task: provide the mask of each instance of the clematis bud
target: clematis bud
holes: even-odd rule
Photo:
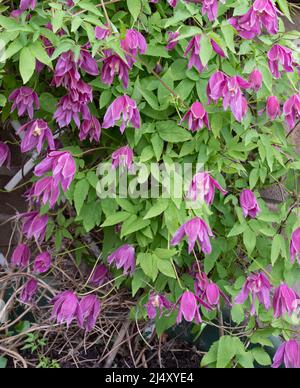
[[[129,121],[133,127],[137,129],[141,127],[141,121],[140,114],[135,101],[126,95],[116,98],[115,100],[106,111],[102,127],[106,129],[115,126],[116,121],[119,121],[122,117],[122,122],[120,128],[121,133],[123,134],[127,125],[128,125]]]
[[[80,128],[79,138],[82,141],[89,137],[91,143],[94,139],[94,141],[99,142],[101,134],[101,127],[100,123],[97,119],[96,117],[92,116],[91,117],[83,121],[83,122]]]
[[[275,44],[269,51],[267,55],[268,57],[268,61],[270,70],[273,75],[278,80],[281,76],[279,69],[279,64],[281,64],[285,72],[292,72],[294,71],[293,66],[292,51],[288,48]]]
[[[46,141],[47,141],[48,145],[51,150],[54,150],[55,148],[54,140],[51,129],[49,128],[47,123],[41,119],[31,121],[24,125],[18,130],[18,134],[24,133],[24,137],[22,138],[21,145],[21,150],[23,153],[28,152],[36,148],[39,154],[40,154]]]
[[[60,324],[66,323],[69,327],[73,320],[77,318],[79,311],[79,302],[77,296],[71,291],[65,291],[56,296],[53,300],[54,305],[51,316],[51,319],[56,319],[57,323]]]
[[[182,119],[180,125],[183,121],[187,121],[189,129],[193,132],[197,132],[205,126],[206,128],[210,129],[208,114],[207,113],[200,102],[196,101],[197,102],[194,102],[189,110]]]
[[[199,273],[199,271],[196,275],[196,278],[194,286],[195,288],[195,293],[200,299],[204,301],[212,308],[213,308],[219,305],[220,301],[220,299],[221,295],[230,306],[230,303],[227,297],[217,285],[208,279],[205,273]]]
[[[18,267],[20,268],[24,268],[28,266],[30,258],[30,251],[27,245],[23,244],[19,244],[15,249],[12,255],[11,262],[12,266]]]
[[[171,51],[177,46],[178,42],[178,38],[180,35],[181,34],[177,31],[175,32],[169,31],[168,34],[168,39],[166,47],[167,51]]]
[[[296,369],[300,368],[300,345],[298,341],[293,339],[283,343],[278,349],[274,357],[273,361],[272,368],[279,368],[284,362],[285,367],[291,369]]]
[[[273,300],[274,314],[275,318],[279,318],[283,316],[288,313],[291,316],[297,309],[299,301],[299,297],[294,290],[290,288],[285,284],[281,284],[278,288],[276,288]]]
[[[254,193],[251,190],[247,189],[243,191],[242,192],[240,196],[240,203],[243,211],[244,217],[247,217],[256,218],[258,214],[259,214],[261,210]]]
[[[128,64],[123,61],[117,54],[113,54],[109,49],[105,51],[106,56],[103,61],[103,65],[101,73],[101,79],[103,83],[108,85],[112,85],[115,76],[118,75],[119,79],[123,84],[124,88],[127,89],[129,81],[129,72],[130,68]]]
[[[200,52],[201,48],[200,43],[201,39],[201,35],[196,35],[198,36],[193,37],[189,43],[184,53],[184,57],[186,57],[190,54],[189,62],[188,64],[188,68],[190,69],[194,67],[200,72],[201,74],[204,69],[204,67],[201,61],[200,56]]]
[[[266,109],[266,113],[272,122],[273,121],[281,114],[280,103],[277,97],[275,96],[270,96],[267,98]]]
[[[263,81],[262,77],[262,73],[259,70],[255,69],[250,75],[249,80],[250,88],[254,90],[256,92],[260,90],[262,86],[262,81]]]
[[[108,257],[108,262],[111,266],[113,264],[115,265],[117,269],[119,269],[123,268],[124,272],[123,271],[124,275],[130,274],[131,275],[134,273],[135,269],[135,248],[127,244],[125,244],[119,248]]]
[[[23,219],[23,232],[28,239],[34,237],[36,241],[43,241],[45,237],[46,230],[48,222],[48,216],[46,215],[41,215],[36,211],[28,213],[27,213],[20,215]]]
[[[285,117],[285,119],[290,129],[294,128],[296,124],[296,120],[300,120],[300,94],[296,94],[291,97],[286,101],[284,105],[283,110]]]
[[[10,168],[11,160],[11,153],[9,148],[8,145],[2,142],[0,142],[0,167],[5,166],[8,168]]]
[[[201,305],[205,307],[209,310],[210,310],[210,306],[190,291],[185,291],[178,301],[177,304],[179,304],[179,310],[177,320],[177,324],[181,323],[183,318],[188,322],[193,322],[193,321],[198,324],[202,322],[201,316],[199,311],[200,307],[199,305]]]
[[[38,283],[35,279],[31,279],[24,285],[21,291],[20,300],[24,303],[28,303],[32,301],[37,291],[38,287]]]
[[[34,198],[36,199],[36,201],[45,205],[49,203],[50,208],[54,207],[59,197],[60,192],[59,187],[54,180],[53,177],[46,176],[35,183],[34,184],[31,191],[28,195],[29,199]]]
[[[22,87],[20,88],[15,90],[11,93],[9,97],[9,101],[13,101],[13,103],[11,111],[12,112],[17,109],[19,118],[20,117],[25,116],[27,112],[27,114],[31,120],[33,119],[34,111],[34,109],[40,109],[39,99],[37,93],[32,90],[31,88],[26,87]]]
[[[50,252],[42,252],[44,253],[40,253],[36,258],[34,262],[34,269],[35,273],[42,274],[48,272],[51,266],[51,255],[48,253]]]
[[[202,172],[195,175],[190,186],[187,197],[193,201],[205,201],[209,205],[213,204],[215,193],[215,189],[218,189],[223,195],[227,195],[227,191],[222,188],[217,181],[210,176],[208,172]]]
[[[120,166],[129,169],[127,170],[131,170],[133,165],[133,156],[134,158],[133,150],[128,146],[124,146],[117,150],[112,154],[112,168],[115,169]]]
[[[148,302],[145,306],[146,308],[149,319],[155,319],[157,315],[157,311],[159,311],[160,315],[158,316],[162,317],[164,310],[170,311],[174,305],[170,302],[162,295],[155,293],[151,292]]]
[[[204,254],[210,254],[212,251],[212,249],[210,241],[210,237],[213,237],[213,233],[207,224],[200,218],[196,217],[182,225],[175,234],[171,242],[171,245],[175,246],[179,244],[185,236],[187,237],[189,246],[189,254],[193,251],[196,241],[198,241],[202,250]]]
[[[106,283],[109,278],[109,273],[108,268],[104,265],[100,264],[102,265],[98,265],[94,270],[90,278],[89,283],[89,284],[99,287]]]
[[[261,272],[256,274],[251,274],[247,279],[240,294],[235,298],[235,304],[243,304],[250,295],[252,298],[251,315],[254,316],[256,311],[256,307],[255,304],[257,299],[261,305],[262,303],[268,311],[271,307],[270,296],[271,285],[268,279],[264,273]]]
[[[101,306],[97,296],[93,295],[90,295],[86,296],[80,301],[77,316],[78,323],[81,328],[87,331],[91,331],[95,327],[96,323],[101,311]]]

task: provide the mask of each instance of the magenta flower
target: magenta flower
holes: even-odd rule
[[[15,249],[12,255],[11,262],[12,266],[22,268],[24,268],[28,266],[30,258],[30,251],[27,245],[23,244],[19,244]]]
[[[280,367],[283,362],[285,366],[285,367],[289,369],[299,369],[300,367],[300,345],[298,341],[293,339],[290,340],[286,342],[285,342],[278,348],[273,360],[272,368],[278,368]]]
[[[78,316],[79,308],[79,302],[77,296],[71,291],[65,291],[56,296],[53,300],[54,306],[52,312],[51,319],[56,319],[57,323],[60,324],[65,323],[69,326],[72,322]]]
[[[33,211],[33,212],[22,214],[21,216],[23,219],[23,232],[28,239],[34,237],[36,241],[43,241],[45,237],[46,230],[48,222],[48,216],[46,215],[40,215],[37,211]]]
[[[106,57],[103,61],[103,65],[101,73],[101,79],[104,84],[112,85],[115,76],[118,75],[119,80],[123,83],[124,88],[127,89],[129,81],[129,72],[130,68],[128,64],[123,61],[117,54],[113,54],[110,50],[106,50]]]
[[[257,36],[261,34],[261,24],[258,16],[254,10],[252,6],[247,13],[243,15],[236,17],[230,18],[228,21],[236,30],[240,35],[242,38],[247,39],[252,39]]]
[[[47,123],[41,119],[31,121],[24,125],[18,130],[18,134],[24,133],[24,137],[22,138],[21,145],[21,152],[25,153],[30,151],[36,148],[39,154],[40,154],[46,141],[47,141],[48,145],[51,150],[54,150],[55,148],[54,140],[51,129],[49,128]]]
[[[195,290],[195,294],[203,301],[204,301],[212,308],[219,305],[220,301],[220,297],[222,296],[229,305],[230,303],[227,297],[217,285],[208,279],[206,274],[204,273],[197,273],[196,276],[195,285],[194,283]]]
[[[123,268],[124,272],[123,271],[124,275],[127,275],[128,273],[133,274],[135,270],[135,248],[127,244],[125,244],[119,248],[108,257],[108,262],[111,266],[113,264],[115,265],[117,269],[119,269]]]
[[[228,76],[222,72],[221,71],[217,71],[210,77],[207,88],[207,92],[208,102],[210,103],[212,99],[216,104],[220,98],[223,98],[224,94],[225,87],[228,79]]]
[[[92,116],[88,119],[84,120],[80,128],[79,138],[80,138],[81,142],[89,137],[91,143],[94,139],[94,141],[99,142],[101,134],[101,127],[100,123],[97,119],[96,117]]]
[[[290,245],[290,255],[292,263],[295,263],[296,258],[297,259],[300,265],[300,228],[297,228],[293,233],[291,238]]]
[[[178,36],[179,38],[180,34],[177,30],[176,32],[169,31],[168,34],[168,39],[167,43],[166,48],[168,51],[172,51],[177,45],[179,41],[178,40]]]
[[[81,48],[80,55],[78,62],[78,66],[88,74],[94,76],[100,75],[99,74],[99,70],[97,62],[92,56],[88,50],[91,48],[90,44],[89,43],[85,45]]]
[[[141,121],[140,114],[135,101],[126,95],[116,98],[115,100],[106,111],[102,127],[106,129],[115,126],[116,121],[119,121],[122,117],[122,122],[120,128],[121,133],[123,134],[126,127],[130,122],[133,127],[137,129],[141,127]]]
[[[59,197],[60,191],[58,186],[53,177],[46,176],[38,181],[33,185],[32,190],[29,194],[29,198],[30,198],[34,197],[37,201],[37,202],[41,203],[45,206],[48,202],[51,209],[52,208],[54,207]]]
[[[40,109],[39,99],[37,93],[30,88],[26,87],[22,87],[20,88],[15,90],[11,93],[9,97],[9,101],[13,101],[13,103],[11,111],[12,112],[17,109],[18,111],[18,116],[21,117],[26,115],[27,112],[27,114],[31,120],[33,119],[34,111],[34,109]]]
[[[283,109],[286,121],[290,129],[294,128],[296,124],[296,120],[300,120],[300,94],[296,94],[289,98],[285,103]]]
[[[217,18],[218,14],[218,0],[203,0],[202,11],[202,15],[207,15],[207,16],[210,21],[214,21]]]
[[[204,254],[210,254],[212,251],[212,249],[210,241],[210,237],[214,236],[211,230],[207,224],[200,218],[196,217],[182,225],[175,234],[171,242],[171,245],[175,246],[179,244],[185,236],[187,237],[189,246],[189,254],[193,251],[196,241],[199,243],[202,250]]]
[[[22,15],[25,11],[30,10],[34,10],[36,7],[37,0],[20,0],[20,3],[19,8],[11,13],[11,16],[17,18]]]
[[[194,321],[198,324],[202,322],[201,316],[199,311],[200,307],[199,305],[201,305],[205,307],[209,310],[210,310],[210,306],[190,291],[185,291],[178,301],[177,304],[179,303],[179,310],[177,318],[177,324],[181,323],[183,318],[188,322],[192,322]]]
[[[102,26],[104,27],[97,26],[95,29],[95,36],[97,40],[105,40],[111,35],[111,31],[109,27],[106,25]]]
[[[261,305],[262,303],[268,311],[271,307],[270,294],[271,285],[268,279],[264,273],[261,272],[256,274],[251,274],[247,279],[244,285],[242,290],[235,299],[235,304],[242,304],[247,300],[250,294],[252,299],[251,311],[251,315],[254,316],[256,312],[256,308],[255,304],[257,299]]]
[[[278,288],[276,288],[273,300],[274,314],[275,318],[279,318],[283,316],[287,313],[291,315],[296,311],[299,303],[299,297],[294,290],[290,288],[285,284],[281,284]]]
[[[44,253],[40,253],[35,259],[34,264],[34,272],[40,274],[47,273],[51,266],[51,254],[50,256],[49,252],[42,252]]]
[[[177,6],[177,1],[179,0],[167,0],[170,6],[174,8]]]
[[[268,57],[268,61],[270,70],[273,75],[278,80],[281,76],[279,69],[279,64],[281,64],[285,72],[292,72],[294,71],[293,66],[292,51],[288,48],[275,44],[269,51],[267,55]]]
[[[86,296],[80,301],[77,316],[78,323],[81,328],[87,331],[91,331],[95,327],[96,323],[101,311],[101,306],[97,296],[93,295],[90,295]]]
[[[204,67],[201,61],[200,56],[200,52],[201,48],[200,43],[201,39],[201,35],[197,35],[191,39],[184,53],[184,57],[187,57],[190,52],[190,56],[188,66],[189,70],[193,67],[195,67],[199,72],[200,74],[204,69]]]
[[[159,311],[160,315],[158,316],[162,317],[164,310],[165,309],[169,311],[173,308],[173,304],[169,301],[162,295],[157,293],[151,292],[149,299],[145,307],[146,308],[149,319],[155,319],[157,315],[157,311]]]
[[[61,54],[57,62],[54,73],[54,77],[52,83],[55,87],[63,86],[67,88],[67,89],[72,88],[76,88],[76,83],[80,80],[80,76],[77,65],[74,58],[74,54],[72,51],[68,51]]]
[[[80,80],[76,83],[76,87],[71,89],[69,93],[70,98],[73,103],[79,103],[83,106],[93,101],[93,91],[92,87],[81,80]],[[84,114],[84,111],[81,112]]]
[[[249,80],[250,88],[252,89],[256,92],[260,90],[262,86],[263,79],[262,77],[262,73],[257,69],[255,69],[250,75]]]
[[[277,117],[281,115],[281,112],[280,103],[277,97],[275,96],[270,96],[267,98],[266,107],[266,113],[268,117],[269,117],[271,121],[274,121]]]
[[[133,29],[130,29],[126,31],[125,39],[121,40],[121,46],[125,53],[130,55],[126,55],[126,58],[129,65],[132,66],[136,60],[137,55],[140,54],[145,54],[147,50],[147,44],[145,39],[142,34],[138,31]]]
[[[189,110],[182,119],[180,125],[183,121],[187,121],[189,129],[193,132],[197,132],[205,126],[206,128],[210,129],[209,120],[208,115],[204,108],[200,102],[196,101],[197,102],[194,102]]]
[[[10,168],[11,160],[11,153],[9,148],[8,145],[0,141],[0,167],[5,166],[8,168]]]
[[[35,279],[31,279],[24,285],[21,291],[20,298],[21,302],[26,303],[30,303],[33,299],[37,291],[38,287],[38,283]]]
[[[258,214],[259,214],[261,210],[254,193],[250,190],[248,189],[244,189],[246,190],[243,190],[240,196],[240,203],[243,211],[244,217],[256,218]]]
[[[221,57],[224,58],[226,57],[225,53],[221,47],[212,39],[210,40],[211,44],[211,45],[216,54],[217,54]]]
[[[133,150],[128,146],[124,146],[117,150],[112,154],[112,168],[115,169],[120,166],[129,169],[127,170],[131,170],[133,165],[133,156],[134,158]]]
[[[106,283],[109,278],[109,273],[108,268],[104,265],[100,264],[102,265],[98,265],[94,270],[90,278],[89,283],[89,284],[99,287]]]
[[[218,182],[214,179],[206,172],[202,172],[195,175],[189,188],[187,198],[195,202],[199,200],[201,201],[205,201],[209,206],[213,203],[215,194],[215,189],[218,189],[223,195],[227,195],[227,191],[222,188]]]
[[[54,115],[54,118],[58,124],[60,128],[66,127],[70,124],[73,119],[78,128],[80,128],[80,117],[79,117],[81,113],[86,116],[89,114],[88,110],[86,105],[82,105],[79,101],[74,101],[70,94],[61,98],[60,102],[58,104],[57,109]]]

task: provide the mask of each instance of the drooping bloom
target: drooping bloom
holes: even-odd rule
[[[68,51],[61,54],[57,62],[54,73],[54,77],[52,83],[55,87],[63,86],[67,88],[76,88],[76,84],[80,79],[80,75],[78,70],[78,66],[74,58],[74,54],[72,51]]]
[[[97,40],[104,40],[111,35],[111,31],[107,25],[105,25],[102,27],[99,26],[95,27],[95,36]]]
[[[11,153],[9,148],[8,145],[0,141],[0,167],[5,166],[8,168],[10,168],[11,160]]]
[[[81,48],[80,55],[78,62],[78,64],[79,68],[83,70],[88,74],[94,76],[100,75],[99,74],[99,70],[97,62],[92,56],[89,51],[90,47],[91,47],[89,43],[88,43]]]
[[[43,241],[45,237],[46,230],[48,222],[48,216],[46,215],[40,215],[38,211],[33,211],[33,212],[22,214],[21,216],[23,219],[23,232],[28,239],[30,239],[34,237],[36,241]]]
[[[134,158],[133,150],[128,146],[124,146],[117,150],[112,154],[112,168],[115,169],[120,166],[129,169],[127,170],[131,170],[133,165],[133,156]]]
[[[218,189],[223,195],[227,195],[227,191],[223,189],[217,181],[210,176],[208,172],[200,172],[195,175],[189,188],[187,198],[195,202],[195,201],[201,201],[205,201],[209,205],[213,204],[215,193],[215,189]]]
[[[30,258],[30,251],[27,245],[23,244],[19,244],[15,249],[12,255],[11,262],[12,266],[22,268],[24,268],[28,266]]]
[[[47,176],[38,181],[33,185],[32,190],[29,194],[29,198],[34,198],[38,201],[36,202],[41,202],[45,206],[48,202],[51,209],[54,207],[59,197],[60,192],[58,184],[55,181],[53,177]]]
[[[79,302],[77,296],[71,291],[65,291],[54,297],[53,302],[54,306],[52,312],[51,319],[56,319],[57,323],[60,324],[65,323],[69,326],[73,320],[77,318],[79,309]]]
[[[188,66],[189,70],[193,67],[195,67],[199,72],[200,74],[204,69],[204,67],[201,61],[200,56],[200,52],[201,48],[200,43],[201,39],[201,35],[197,35],[191,39],[185,51],[184,56],[185,57],[187,57],[190,53],[190,56]]]
[[[51,129],[49,128],[47,123],[41,119],[31,121],[20,127],[18,134],[24,133],[21,143],[21,150],[23,153],[28,152],[36,148],[39,154],[40,154],[46,141],[47,141],[48,145],[51,150],[54,150],[55,148],[54,140]]]
[[[109,278],[109,272],[108,268],[104,265],[100,264],[102,265],[98,265],[94,270],[90,278],[89,283],[90,284],[94,286],[99,287],[106,283]]]
[[[128,62],[130,66],[132,66],[136,60],[137,55],[140,54],[145,54],[147,50],[147,44],[145,39],[143,35],[138,31],[133,29],[130,29],[126,31],[125,39],[121,40],[121,46],[124,51],[126,55],[127,62]]]
[[[291,97],[286,101],[284,105],[283,110],[285,117],[285,119],[290,129],[294,128],[296,124],[296,120],[300,120],[300,94],[296,94]]]
[[[36,7],[37,0],[20,0],[20,4],[18,9],[13,11],[11,14],[11,16],[17,18],[22,15],[25,11],[30,10],[34,10]]]
[[[103,61],[103,64],[101,74],[101,79],[103,83],[111,86],[113,82],[116,75],[118,75],[119,80],[123,83],[124,88],[127,89],[129,81],[129,72],[130,68],[128,64],[123,61],[117,54],[113,54],[109,49],[105,51],[106,56]]]
[[[54,115],[54,118],[58,124],[60,128],[66,127],[71,123],[72,119],[73,119],[78,128],[80,128],[80,114],[82,111],[82,104],[79,102],[77,102],[72,99],[71,95],[67,95],[63,97],[62,97],[59,103],[58,104],[57,109]]]
[[[71,89],[69,93],[70,98],[73,103],[79,103],[83,106],[93,101],[93,88],[82,80],[80,80],[76,83],[76,87]],[[80,112],[86,117],[84,109]]]
[[[86,296],[80,301],[78,311],[77,318],[79,326],[83,329],[87,331],[91,331],[95,326],[98,318],[101,311],[101,306],[99,301],[96,295],[89,295],[87,296]]]
[[[45,273],[50,269],[51,265],[51,256],[49,252],[42,252],[35,258],[34,263],[34,269],[35,273],[41,274]]]
[[[39,100],[38,96],[36,92],[30,88],[24,86],[20,88],[15,90],[11,93],[8,100],[13,102],[11,112],[17,109],[19,117],[25,116],[27,112],[27,114],[32,121],[34,114],[34,109],[39,109],[40,107]]]
[[[243,190],[240,196],[240,203],[243,211],[244,217],[247,217],[256,218],[258,214],[259,214],[261,210],[254,193],[251,190],[247,189]]]
[[[207,16],[210,21],[214,21],[217,18],[218,14],[218,0],[203,0],[202,11],[202,15],[207,15]]]
[[[135,101],[126,95],[115,98],[117,99],[110,105],[105,114],[103,123],[102,127],[107,129],[116,125],[114,124],[122,118],[122,124],[121,122],[120,130],[123,135],[126,127],[130,122],[133,127],[137,129],[141,127],[141,121],[140,114]]]
[[[293,233],[291,238],[290,245],[290,255],[292,263],[294,263],[297,258],[298,261],[300,265],[300,228],[297,228]]]
[[[222,291],[215,283],[208,279],[206,274],[202,272],[200,274],[199,271],[196,275],[196,278],[194,286],[195,288],[195,293],[200,299],[204,301],[212,308],[219,305],[220,301],[220,297],[222,296],[229,305],[230,303],[227,297]]]
[[[171,242],[171,245],[175,246],[179,244],[185,236],[187,237],[189,246],[189,252],[190,254],[193,250],[197,240],[204,254],[210,254],[212,250],[210,238],[214,236],[211,230],[207,224],[200,217],[196,217],[182,225],[175,234]]]
[[[127,275],[128,273],[133,274],[135,270],[135,248],[127,244],[125,244],[119,248],[108,257],[108,262],[111,266],[113,264],[115,265],[117,269],[119,269],[123,268],[124,272],[123,271],[124,275]]]
[[[205,126],[206,128],[210,129],[209,120],[208,115],[204,108],[200,102],[196,101],[192,105],[188,112],[186,113],[181,121],[181,124],[183,121],[187,121],[189,129],[193,132],[197,132]]]
[[[177,1],[179,0],[167,0],[170,6],[174,8],[177,6]]]
[[[201,316],[200,313],[200,308],[199,304],[205,307],[209,310],[210,310],[210,306],[198,297],[193,293],[189,291],[185,291],[177,303],[178,305],[179,303],[179,310],[177,318],[177,324],[181,323],[183,318],[188,322],[193,322],[193,321],[198,324],[202,322]]]
[[[292,315],[297,309],[299,302],[299,297],[294,290],[289,287],[285,284],[281,284],[278,288],[276,288],[273,300],[274,314],[275,318],[279,318],[283,316],[288,313],[290,315]]]
[[[76,172],[76,165],[74,159],[69,151],[54,151],[49,153],[45,159],[39,164],[35,168],[34,172],[36,176],[40,177],[52,170],[54,181],[58,186],[60,182],[65,193],[68,190],[73,180],[74,176]]]
[[[286,342],[285,342],[278,348],[273,360],[272,368],[279,368],[284,362],[285,367],[289,369],[299,369],[300,367],[300,343],[296,340],[292,339]]]
[[[268,57],[268,61],[270,70],[273,75],[278,80],[281,76],[279,68],[279,64],[281,64],[285,72],[292,72],[294,71],[293,67],[292,50],[288,48],[275,44],[269,51],[267,55]]]
[[[256,312],[256,300],[258,300],[260,304],[263,304],[268,311],[271,307],[270,295],[271,285],[268,279],[264,273],[261,272],[256,274],[251,274],[247,279],[244,285],[242,290],[235,299],[235,304],[243,304],[250,295],[252,299],[251,311],[251,315],[254,316]]]
[[[158,310],[160,314],[159,316],[162,317],[164,310],[165,309],[169,311],[170,311],[173,306],[173,304],[169,301],[162,295],[157,293],[151,292],[149,299],[146,305],[145,305],[149,319],[155,319],[157,315]]]
[[[269,117],[271,121],[274,121],[281,113],[280,103],[277,97],[275,96],[270,96],[267,98],[266,107],[266,113],[268,117]]]
[[[168,51],[171,51],[177,46],[178,42],[178,38],[180,35],[180,33],[178,31],[174,32],[170,31],[168,33],[168,39],[167,43],[166,48]]]
[[[217,54],[221,57],[224,58],[226,57],[226,55],[223,49],[217,44],[215,40],[211,39],[210,41],[212,48],[215,52]]]
[[[20,298],[20,300],[24,303],[28,303],[32,301],[36,293],[38,288],[38,284],[37,280],[33,279],[30,279],[23,287],[21,291]]]
[[[210,103],[212,99],[216,104],[220,98],[223,98],[224,94],[225,87],[228,79],[228,76],[222,72],[220,71],[216,71],[210,78],[208,83],[207,90],[208,103]]]
[[[94,141],[99,142],[101,134],[101,127],[100,123],[95,116],[91,116],[90,118],[83,121],[81,125],[80,130],[79,137],[81,141],[85,140],[85,139],[89,138],[92,143],[93,139]]]
[[[255,69],[250,75],[249,80],[250,88],[252,89],[256,92],[260,90],[262,86],[263,79],[262,77],[262,73],[257,69]]]

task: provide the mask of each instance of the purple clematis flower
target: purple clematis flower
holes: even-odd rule
[[[116,121],[119,121],[122,117],[122,123],[120,127],[120,130],[123,135],[125,129],[129,122],[130,122],[133,127],[137,129],[141,127],[141,121],[140,114],[135,101],[126,95],[116,98],[115,100],[110,106],[107,110],[106,114],[105,114],[103,123],[102,128],[109,128],[115,126]]]
[[[247,189],[243,190],[240,196],[240,203],[243,211],[244,217],[247,217],[256,218],[257,216],[261,211],[261,210],[254,193],[251,190]]]
[[[256,92],[257,92],[261,89],[263,80],[262,75],[262,73],[257,69],[255,69],[250,75],[249,80],[250,88]]]
[[[74,58],[74,54],[72,51],[68,51],[61,54],[57,62],[54,73],[54,77],[51,85],[58,87],[63,86],[67,88],[67,89],[72,88],[76,88],[77,83],[80,79],[80,75],[78,70],[78,66]]]
[[[34,237],[36,241],[43,241],[45,237],[46,230],[48,222],[48,216],[46,215],[41,215],[36,211],[32,211],[34,212],[26,213],[22,214],[21,216],[23,219],[23,232],[28,239]]]
[[[130,29],[126,31],[125,39],[121,40],[121,46],[125,53],[128,64],[132,67],[132,66],[136,60],[137,55],[140,54],[145,54],[147,50],[147,44],[145,39],[143,35],[138,31],[133,29]]]
[[[24,303],[30,303],[33,299],[37,291],[38,287],[38,283],[35,279],[31,279],[24,285],[21,291],[20,298],[20,300]]]
[[[179,41],[178,40],[178,36],[179,38],[180,34],[177,30],[176,32],[169,31],[168,34],[168,39],[166,47],[167,51],[172,51],[177,45]]]
[[[216,104],[220,98],[223,98],[225,88],[228,78],[228,76],[222,72],[220,71],[216,71],[210,78],[208,83],[207,90],[208,103],[210,104],[212,99]]]
[[[135,248],[127,244],[125,244],[119,248],[108,257],[108,262],[111,266],[113,264],[115,265],[117,269],[119,269],[123,268],[124,272],[123,271],[124,275],[130,274],[131,275],[134,273],[135,269]]]
[[[39,100],[37,93],[30,88],[26,87],[21,87],[21,88],[14,90],[10,95],[8,99],[13,102],[11,112],[17,109],[19,117],[25,116],[27,112],[27,114],[32,121],[34,114],[34,109],[40,109],[40,105]]]
[[[196,132],[200,130],[205,126],[206,128],[210,129],[209,120],[208,115],[204,108],[200,102],[196,101],[197,102],[194,102],[189,110],[184,116],[180,123],[181,125],[183,121],[187,121],[189,129],[193,132]]]
[[[291,97],[286,101],[284,105],[283,110],[285,117],[285,119],[290,129],[294,128],[296,124],[296,120],[300,120],[300,94],[296,94]]]
[[[108,268],[104,265],[100,264],[102,265],[98,265],[94,270],[90,278],[89,283],[89,284],[99,287],[106,283],[109,278],[109,272]]]
[[[189,291],[185,291],[178,301],[177,304],[179,304],[179,310],[177,318],[177,324],[181,323],[183,318],[188,322],[192,322],[194,321],[198,324],[202,322],[201,316],[199,311],[200,307],[199,305],[203,306],[209,310],[211,309],[210,306],[193,293]]]
[[[88,119],[84,120],[80,128],[79,138],[80,138],[81,142],[89,137],[91,143],[94,139],[94,141],[99,142],[101,134],[101,125],[97,118],[93,116],[92,116]]]
[[[20,0],[20,3],[19,8],[11,13],[11,16],[17,18],[21,16],[25,11],[30,10],[34,10],[36,7],[37,1],[35,0]]]
[[[44,253],[40,253],[35,259],[34,264],[34,272],[38,274],[42,274],[48,272],[51,266],[51,256],[49,252],[42,252]]]
[[[281,64],[285,72],[292,72],[294,71],[293,66],[292,51],[288,48],[275,44],[269,51],[267,55],[268,57],[268,61],[270,70],[273,75],[278,80],[281,76],[279,69],[279,64]]]
[[[98,26],[95,29],[95,36],[97,40],[105,40],[111,35],[111,31],[107,24],[102,27]]]
[[[41,204],[45,205],[49,202],[50,208],[54,207],[59,197],[60,192],[59,187],[53,178],[53,177],[46,176],[38,181],[33,185],[32,190],[29,194],[30,199],[31,198],[35,198],[36,199],[38,203],[43,203]]]
[[[134,158],[133,150],[128,146],[124,146],[117,150],[112,154],[112,168],[115,169],[120,166],[129,169],[127,170],[131,170],[133,165],[133,156]]]
[[[270,294],[271,285],[268,279],[264,273],[261,272],[256,274],[251,274],[247,279],[244,285],[242,290],[235,299],[235,304],[243,304],[251,294],[252,300],[251,311],[251,315],[254,316],[256,312],[255,304],[257,299],[261,305],[262,303],[268,311],[271,307]]]
[[[88,43],[81,48],[80,55],[78,62],[78,66],[88,74],[94,76],[100,75],[99,74],[99,70],[97,62],[92,56],[89,51],[90,47],[91,47],[89,43]]]
[[[275,318],[279,318],[283,316],[288,313],[290,316],[296,311],[299,304],[299,297],[294,290],[290,288],[285,284],[281,284],[278,288],[276,288],[273,300],[274,314]]]
[[[210,237],[214,236],[211,230],[207,224],[201,218],[197,217],[182,225],[175,234],[170,244],[174,246],[178,245],[185,236],[187,237],[189,245],[189,254],[193,251],[196,241],[198,241],[202,250],[204,254],[210,254],[212,251],[212,249],[210,241]]]
[[[20,127],[18,134],[24,133],[24,137],[22,138],[21,145],[21,150],[23,153],[28,152],[36,148],[39,154],[40,154],[46,141],[47,141],[48,145],[51,150],[54,150],[55,148],[54,140],[51,129],[49,128],[47,123],[41,119],[31,121]]]
[[[227,191],[223,189],[217,181],[210,176],[208,172],[201,172],[196,174],[193,179],[188,192],[187,198],[195,202],[199,200],[201,201],[205,201],[209,206],[213,203],[215,194],[215,189],[218,189],[223,195],[227,195]]]
[[[277,97],[275,96],[270,96],[267,98],[266,107],[266,113],[270,120],[273,121],[278,117],[282,114],[281,113],[280,103]]]
[[[81,80],[79,80],[76,85],[76,88],[72,88],[70,91],[69,95],[71,99],[74,103],[79,103],[83,106],[93,101],[93,91],[92,87]]]
[[[296,340],[292,339],[286,342],[285,342],[278,348],[273,360],[272,368],[279,368],[284,362],[285,367],[289,369],[296,369],[300,368],[300,343]]]
[[[296,258],[297,259],[300,265],[300,228],[297,228],[293,233],[291,238],[290,245],[290,255],[292,263],[295,263]]]
[[[76,172],[76,165],[71,153],[68,151],[51,151],[48,155],[41,163],[36,166],[34,172],[36,176],[40,177],[46,173],[50,172],[52,170],[54,181],[57,186],[60,182],[65,193],[68,190],[73,180],[74,176]]]
[[[208,279],[206,274],[204,273],[197,273],[196,276],[195,284],[194,285],[195,289],[195,293],[200,299],[204,301],[212,308],[213,308],[219,305],[221,296],[225,299],[225,300],[230,306],[230,303],[227,297],[217,285],[213,282]]]
[[[22,268],[24,268],[28,266],[30,258],[30,251],[27,245],[23,244],[19,244],[15,249],[12,255],[11,262],[12,266]]]
[[[78,323],[81,328],[87,331],[91,331],[95,327],[96,323],[101,311],[101,305],[96,295],[89,295],[87,296],[86,296],[80,301],[77,316]]]
[[[202,14],[207,16],[209,20],[209,21],[213,21],[217,18],[218,14],[218,0],[203,0],[202,3],[203,3],[202,8]],[[224,1],[220,1],[223,3],[224,3]]]
[[[151,292],[149,299],[145,307],[146,308],[149,319],[155,319],[157,315],[157,311],[159,311],[160,315],[158,316],[162,317],[165,308],[168,312],[169,311],[173,308],[173,304],[169,301],[162,295],[157,293]]]
[[[184,53],[184,57],[187,57],[190,52],[190,56],[188,66],[189,70],[193,67],[195,67],[199,72],[200,74],[204,69],[204,67],[201,61],[200,56],[200,52],[201,48],[200,43],[201,39],[201,35],[197,35],[191,39]]]
[[[69,326],[72,322],[78,316],[79,308],[79,302],[77,296],[71,291],[65,291],[56,296],[53,300],[54,307],[52,311],[51,319],[56,319],[57,323],[60,324],[65,323]]]
[[[78,101],[74,101],[70,94],[61,98],[60,102],[58,104],[57,109],[54,115],[54,118],[58,124],[60,128],[66,127],[71,124],[72,118],[79,129],[80,127],[80,114],[86,117],[90,116],[89,115],[89,111],[87,106]]]
[[[105,51],[106,56],[103,61],[103,65],[101,73],[101,79],[103,83],[111,86],[113,82],[116,75],[118,75],[119,80],[123,83],[123,87],[126,89],[128,88],[129,78],[129,72],[130,68],[128,64],[123,61],[117,54],[113,54],[109,49]]]
[[[8,145],[0,141],[0,167],[5,166],[9,169],[10,168],[11,160],[11,153],[9,148]]]

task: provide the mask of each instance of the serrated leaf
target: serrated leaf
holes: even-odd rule
[[[145,221],[146,219],[150,219],[156,217],[157,217],[163,213],[167,208],[169,205],[169,200],[167,199],[161,198],[163,199],[158,199],[144,217]]]
[[[78,215],[80,215],[81,210],[85,200],[86,200],[89,190],[90,186],[89,182],[85,179],[76,183],[75,189],[74,192],[74,202],[76,210]]]

